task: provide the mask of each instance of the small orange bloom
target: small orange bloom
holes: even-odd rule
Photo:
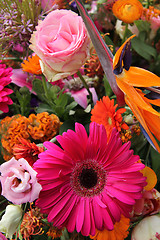
[[[36,55],[31,56],[33,57],[28,57],[28,60],[24,60],[22,64],[21,65],[23,69],[23,71],[34,74],[39,75],[43,74],[42,73],[39,61],[41,59]]]
[[[149,21],[151,19],[154,17],[157,18],[160,16],[160,10],[159,9],[155,9],[153,6],[149,6],[149,8],[143,8],[142,18],[143,18]]]
[[[87,60],[84,66],[84,69],[86,73],[86,75],[90,77],[91,78],[96,77],[94,76],[98,76],[101,80],[103,78],[104,74],[104,72],[98,57],[95,51],[96,50],[94,50],[92,55],[91,55],[90,59]]]
[[[142,170],[141,171],[143,175],[144,176],[148,178],[146,180],[147,184],[144,188],[144,190],[148,191],[152,190],[155,186],[157,182],[157,178],[156,173],[149,167],[147,166]]]
[[[28,162],[32,167],[34,163],[38,158],[38,154],[44,151],[44,148],[43,147],[39,147],[34,143],[35,142],[31,143],[25,139],[23,138],[19,138],[19,144],[15,144],[13,147],[13,154],[16,158],[17,159],[23,158],[28,161]]]
[[[130,224],[130,219],[125,217],[122,214],[120,221],[115,223],[114,225],[114,229],[111,231],[110,231],[106,229],[105,229],[102,231],[96,230],[96,232],[95,236],[90,236],[91,239],[96,240],[123,240],[127,237],[129,233],[128,229],[130,225],[129,222]]]
[[[1,121],[1,129],[0,134],[2,134],[1,141],[3,149],[2,150],[3,156],[6,161],[10,159],[13,155],[13,146],[18,143],[19,143],[19,138],[24,137],[22,138],[28,139],[29,137],[29,135],[27,131],[28,124],[28,120],[25,116],[21,116],[20,114],[9,118],[10,117],[7,117]]]
[[[61,124],[59,118],[55,115],[53,114],[49,115],[49,113],[45,112],[34,115],[36,114],[31,114],[28,118],[19,114],[12,117],[11,118],[7,117],[1,121],[0,134],[2,135],[1,140],[2,145],[3,149],[2,150],[3,157],[7,162],[13,155],[13,148],[15,144],[20,144],[20,139],[22,138],[29,142],[34,139],[39,141],[42,142],[52,139],[58,132]],[[38,149],[35,148],[37,147],[33,144],[28,143],[28,146],[25,141],[23,148],[21,145],[21,150],[24,151],[23,154],[29,154],[29,152],[33,154],[37,153]],[[19,145],[17,149],[16,147],[16,151],[20,150],[20,149]],[[35,152],[32,150],[36,150]]]
[[[160,149],[155,139],[152,134],[154,134],[157,139],[160,140],[160,113],[155,110],[151,105],[160,106],[160,95],[158,87],[160,87],[160,78],[154,74],[144,69],[136,67],[130,67],[130,59],[129,55],[130,49],[130,42],[134,35],[125,41],[125,42],[118,50],[115,55],[113,62],[113,67],[116,78],[117,84],[122,91],[125,95],[125,100],[128,105],[137,119],[140,123],[142,127],[143,132],[147,139],[152,145],[156,150],[160,152]],[[145,94],[141,89],[146,89],[149,93],[149,95]]]
[[[41,220],[42,218],[43,220],[43,215],[41,214],[39,209],[36,207],[37,208],[32,208],[30,203],[30,208],[32,209],[25,213],[21,224],[20,231],[22,235],[25,240],[28,240],[32,237],[30,236],[38,235],[42,235],[44,232],[42,228],[43,224]]]
[[[124,108],[121,108],[116,111],[118,104],[114,105],[114,99],[110,100],[108,96],[104,96],[101,101],[97,101],[96,105],[94,107],[91,112],[92,116],[91,117],[91,121],[100,124],[104,125],[107,133],[108,139],[109,139],[111,133],[113,128],[115,127],[120,133],[121,129],[128,129],[129,127],[123,121],[122,115],[120,115],[126,111]]]
[[[119,19],[126,23],[132,23],[140,18],[142,14],[143,8],[142,4],[137,0],[117,0],[113,5],[112,10],[114,15]]]
[[[57,228],[52,225],[51,227],[50,225],[50,227],[47,233],[46,233],[48,237],[51,237],[53,239],[60,238],[62,234],[62,232],[64,229],[65,228],[59,229]]]
[[[28,118],[29,124],[28,123],[28,128],[27,130],[30,135],[34,140],[38,140],[43,142],[52,139],[59,131],[60,125],[60,121],[58,117],[52,113],[50,116],[48,112],[43,112],[36,115],[35,114],[31,114]]]

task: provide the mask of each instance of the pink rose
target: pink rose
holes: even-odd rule
[[[42,189],[41,185],[38,183],[36,177],[37,173],[29,164],[26,160],[22,158],[18,160],[17,160],[13,157],[12,159],[7,162],[3,163],[0,167],[1,177],[0,177],[2,188],[2,195],[10,201],[15,204],[20,204],[28,202],[31,202],[38,198],[40,190]]]
[[[75,13],[69,10],[55,10],[50,12],[44,20],[39,22],[39,24],[36,28],[37,30],[32,34],[30,42],[31,42],[30,48],[38,55],[41,60],[40,62],[42,71],[48,80],[49,81],[55,81],[73,74],[77,72],[86,61],[90,54],[91,48],[92,47],[91,42],[84,24],[82,18]]]

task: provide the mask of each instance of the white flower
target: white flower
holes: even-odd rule
[[[119,38],[123,39],[125,31],[125,25],[123,25],[121,20],[117,20],[116,23],[115,27],[117,34],[121,37]],[[134,23],[131,27],[131,25],[128,25],[128,29],[134,34],[137,36],[138,36],[139,32],[139,31],[136,25]]]
[[[133,229],[131,237],[131,240],[155,240],[159,239],[160,235],[160,215],[155,215],[144,218],[134,229]]]
[[[5,213],[2,217],[2,218],[0,222],[0,232],[2,232],[6,234],[6,237],[12,239],[12,236],[16,231],[22,217],[22,209],[21,209],[20,205],[8,205],[6,208]]]

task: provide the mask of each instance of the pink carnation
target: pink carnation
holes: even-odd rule
[[[11,89],[7,88],[5,88],[5,86],[11,83],[11,78],[10,78],[12,74],[12,68],[6,68],[6,65],[4,64],[0,64],[0,110],[5,113],[9,111],[8,105],[11,105],[13,103],[10,97],[7,96],[12,93],[14,92]]]
[[[31,202],[38,198],[39,193],[41,189],[41,187],[36,178],[36,172],[29,164],[26,160],[22,158],[18,160],[17,160],[13,157],[12,159],[7,162],[3,163],[0,167],[1,176],[0,179],[2,187],[2,195],[8,199],[10,201],[15,204],[20,204],[28,202]]]
[[[118,134],[114,128],[108,143],[106,132],[103,125],[99,125],[94,122],[90,124],[90,131],[89,138],[83,125],[76,123],[75,128],[75,132],[70,130],[56,137],[62,148],[51,142],[45,142],[44,145],[47,149],[44,153],[39,154],[39,158],[34,165],[34,169],[38,172],[37,178],[42,187],[39,198],[36,202],[43,212],[48,214],[48,221],[53,223],[55,227],[61,228],[65,226],[70,233],[76,230],[86,236],[90,235],[95,235],[95,229],[102,230],[105,228],[109,230],[113,230],[115,222],[119,222],[122,214],[128,218],[136,199],[140,199],[142,196],[141,192],[146,184],[146,178],[138,171],[146,167],[141,163],[137,162],[140,156],[134,156],[132,150],[129,150],[130,146],[130,142],[123,144]]]

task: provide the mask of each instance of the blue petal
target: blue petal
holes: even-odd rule
[[[140,123],[140,127],[141,131],[147,140],[156,151],[158,151],[151,139],[145,130]]]
[[[123,50],[125,51],[123,59],[124,66],[125,70],[127,70],[128,71],[131,65],[132,58],[131,49],[131,39],[126,45],[125,49]]]
[[[151,92],[147,94],[146,93],[145,97],[152,100],[159,99],[160,99],[160,94],[155,92]]]
[[[128,71],[131,65],[132,58],[131,51],[131,40],[127,42],[124,46],[119,58],[119,60],[113,71],[114,74],[117,75],[121,74],[123,70],[123,68]]]

